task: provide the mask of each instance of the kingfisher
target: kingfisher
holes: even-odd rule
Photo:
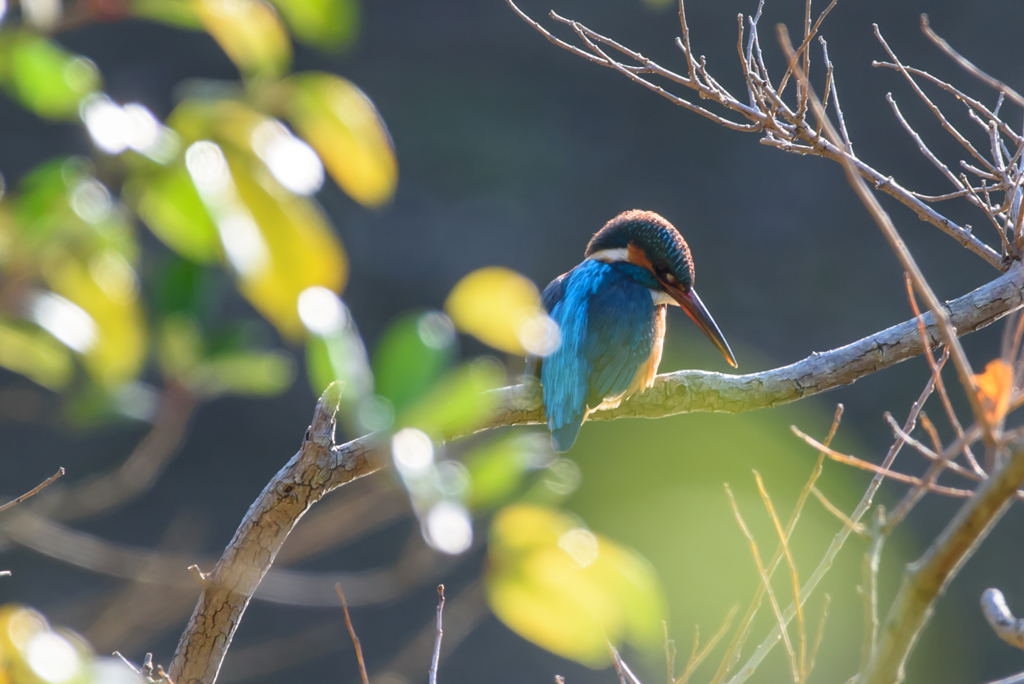
[[[727,341],[693,288],[694,270],[690,249],[673,224],[652,211],[630,210],[611,219],[590,239],[583,262],[550,283],[542,293],[543,304],[552,320],[559,326],[562,341],[556,351],[543,358],[528,359],[527,374],[540,379],[544,408],[554,451],[565,452],[575,443],[580,427],[592,411],[617,407],[624,398],[652,387],[662,355],[667,305],[680,306],[734,368],[738,366]]]

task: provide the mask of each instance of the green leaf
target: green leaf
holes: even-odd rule
[[[139,215],[154,234],[173,250],[187,259],[203,265],[221,260],[222,249],[216,226],[210,216],[183,162],[179,160],[168,167],[160,167],[138,174],[131,179],[126,187],[126,195],[134,201]]]
[[[88,165],[78,158],[46,163],[34,171],[21,183],[15,211],[21,230],[22,243],[35,260],[36,268],[51,290],[84,311],[95,325],[74,349],[82,355],[85,368],[98,383],[109,388],[133,379],[141,370],[147,351],[147,333],[139,291],[138,277],[133,266],[138,250],[133,229],[126,221],[121,207],[114,203],[107,188],[91,175]],[[78,325],[73,317],[55,325]]]
[[[271,0],[289,25],[297,38],[301,41],[321,49],[336,50],[350,46],[358,34],[360,22],[360,8],[358,0]]]
[[[492,523],[488,547],[489,563],[485,579],[488,601],[495,615],[521,636],[559,655],[595,668],[605,667],[610,659],[607,643],[617,645],[625,639],[642,648],[657,648],[664,611],[663,593],[653,569],[635,552],[603,536],[590,532],[575,518],[546,507],[519,504],[507,507],[497,514]]]
[[[199,363],[204,351],[204,342],[201,329],[194,318],[186,314],[173,314],[168,316],[160,323],[157,343],[157,359],[162,372],[166,378],[176,381],[182,381],[191,374]]]
[[[89,60],[66,51],[54,42],[27,31],[18,31],[4,34],[0,39],[0,76],[6,89],[23,105],[42,117],[54,119],[70,119],[77,115],[80,102],[88,95],[98,90],[101,85],[101,78],[95,65]]]
[[[195,5],[187,0],[133,0],[130,9],[132,16],[177,27],[194,30],[203,30],[203,25]]]
[[[294,378],[294,363],[289,355],[282,352],[235,351],[214,356],[200,362],[185,381],[188,387],[198,394],[205,396],[224,394],[233,394],[255,396],[276,396],[290,387]]]
[[[210,292],[210,272],[185,259],[171,255],[161,266],[157,275],[153,306],[157,313],[164,316],[182,313],[197,317],[201,316],[209,302]]]
[[[307,373],[311,387],[316,395],[320,395],[332,382],[339,381],[343,410],[348,411],[372,391],[374,379],[370,370],[365,348],[361,339],[356,331],[349,326],[330,335],[310,335],[307,341],[306,352]]]
[[[357,87],[346,79],[327,73],[309,72],[291,76],[272,92],[296,130],[318,153],[326,169],[342,189],[356,201],[368,207],[378,207],[391,199],[397,184],[398,168],[390,136],[382,119],[370,99]]]
[[[389,327],[378,344],[374,357],[373,366],[376,393],[388,399],[399,413],[423,396],[455,357],[455,341],[454,328],[447,316],[439,312],[418,313],[406,314]]]
[[[536,451],[534,435],[513,434],[493,441],[474,450],[462,460],[470,476],[471,486],[467,504],[472,509],[481,509],[490,508],[506,501],[520,488],[531,465],[530,456]]]
[[[33,326],[16,321],[0,319],[0,365],[14,372],[25,376],[38,384],[53,390],[61,389],[72,379],[74,367],[70,351],[47,333]]]
[[[466,364],[451,372],[438,383],[420,400],[397,418],[396,423],[397,427],[416,427],[436,439],[446,438],[456,434],[466,434],[479,428],[491,417],[498,406],[498,396],[493,390],[501,386],[505,379],[502,367],[491,359],[480,359]]]

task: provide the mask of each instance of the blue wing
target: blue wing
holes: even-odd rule
[[[547,419],[556,451],[566,451],[574,442],[589,408],[595,408],[606,398],[620,395],[627,390],[641,365],[649,358],[654,341],[655,308],[648,289],[630,278],[617,265],[587,261],[549,285],[544,294],[545,304],[560,328],[562,341],[558,350],[543,361],[540,370]]]
[[[584,355],[592,365],[587,403],[592,409],[608,398],[618,397],[627,391],[641,366],[649,359],[654,345],[656,310],[649,289],[624,277],[609,279],[605,287],[596,293],[590,300]]]

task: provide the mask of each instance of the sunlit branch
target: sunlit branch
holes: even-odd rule
[[[624,417],[658,418],[688,412],[715,412],[736,413],[780,405],[838,387],[922,353],[923,347],[916,320],[910,320],[839,348],[812,355],[791,365],[746,375],[733,375],[697,370],[685,370],[658,376],[652,388],[625,401],[617,409],[598,411],[590,414],[589,420],[609,420]],[[1024,267],[1015,263],[1009,271],[993,281],[945,305],[951,325],[961,336],[989,325],[1024,304]],[[519,385],[502,389],[502,409],[484,428],[543,423],[544,417],[539,398],[530,386]],[[927,312],[924,317],[931,347],[939,341],[933,316]]]

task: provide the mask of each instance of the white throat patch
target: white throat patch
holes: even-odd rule
[[[679,306],[679,303],[666,292],[651,289],[650,291],[654,305],[656,306],[664,304],[669,305]]]
[[[587,257],[587,260],[594,260],[606,263],[623,262],[628,262],[628,248],[614,248],[601,250]]]

